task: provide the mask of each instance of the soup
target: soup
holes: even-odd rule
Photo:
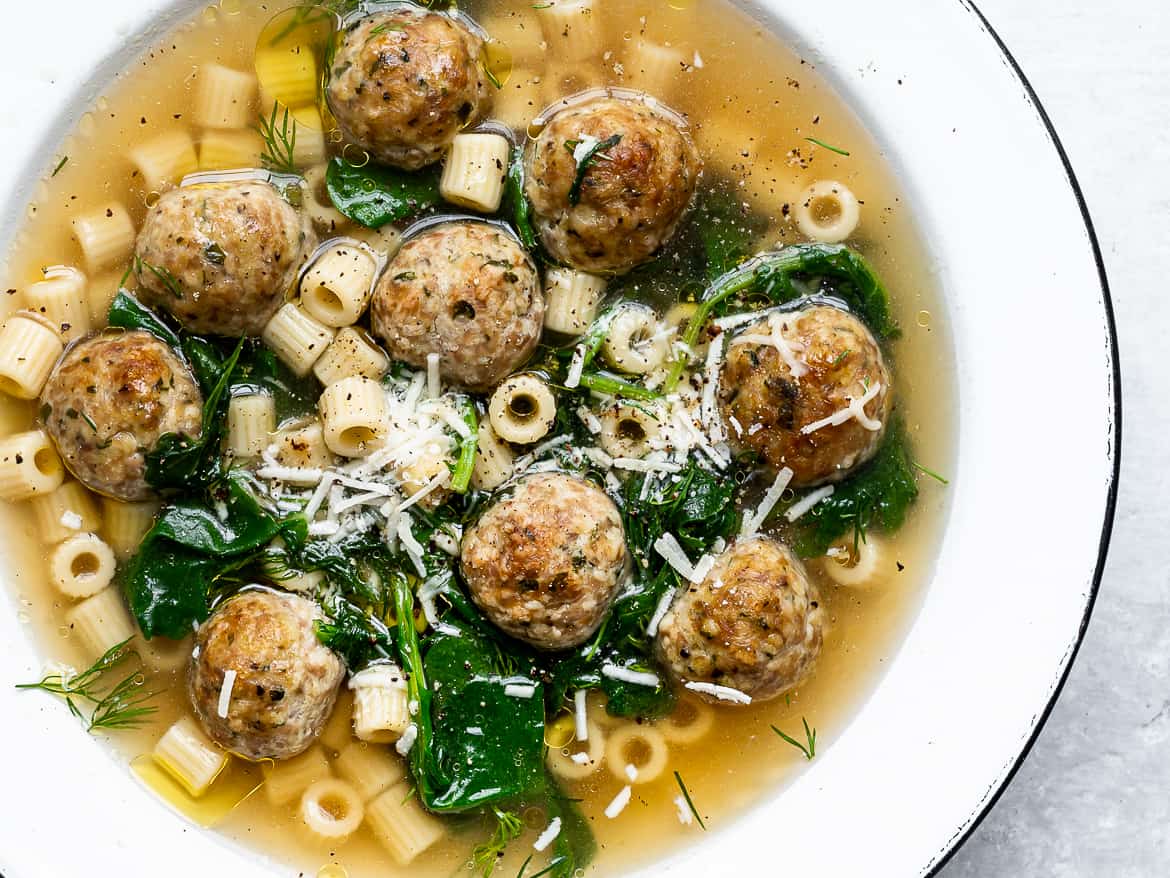
[[[945,509],[953,404],[942,312],[909,211],[877,146],[815,70],[737,7],[720,0],[461,4],[457,11],[394,3],[305,6],[254,2],[211,5],[137,62],[85,116],[53,162],[7,264],[8,316],[0,343],[4,430],[0,469],[19,604],[55,664],[38,687],[64,696],[153,792],[185,816],[310,875],[615,874],[718,829],[829,748],[895,648],[927,580]]]

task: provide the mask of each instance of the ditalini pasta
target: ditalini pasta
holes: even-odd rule
[[[361,826],[366,811],[359,794],[351,784],[338,779],[322,779],[311,785],[301,797],[299,812],[303,823],[315,837],[325,842],[336,843],[343,841]]]
[[[587,736],[585,741],[581,741],[571,736],[559,746],[549,746],[546,759],[549,769],[561,779],[569,781],[580,781],[595,773],[605,762],[607,733],[593,719],[587,722]]]
[[[39,429],[17,434],[0,439],[0,499],[12,501],[23,500],[52,493],[63,484],[65,473],[64,467],[51,441],[44,431]]]
[[[511,143],[502,135],[491,133],[470,133],[457,135],[446,158],[440,184],[440,193],[449,202],[469,209],[492,214],[498,210],[502,199],[511,151]]]
[[[348,377],[362,377],[375,380],[381,378],[389,368],[390,362],[387,356],[365,330],[357,327],[345,327],[339,331],[325,352],[313,367],[313,373],[324,387]]]
[[[325,351],[335,334],[334,329],[319,322],[296,304],[291,302],[284,304],[263,330],[262,339],[297,376],[305,376]]]
[[[138,548],[142,539],[151,528],[161,507],[161,501],[151,500],[136,502],[124,502],[109,498],[102,498],[102,533],[119,560],[127,560]]]
[[[423,809],[408,783],[402,782],[391,787],[368,803],[365,813],[366,821],[374,835],[402,867],[408,865],[445,835],[443,823]]]
[[[206,64],[199,67],[195,78],[194,123],[205,128],[218,129],[243,129],[250,125],[254,116],[257,85],[256,76],[251,72],[235,70],[219,64]]]
[[[208,129],[201,135],[198,148],[199,156],[199,170],[204,171],[216,171],[258,167],[261,163],[260,156],[264,149],[263,139],[256,131],[245,129],[236,130]]]
[[[50,552],[49,561],[50,576],[57,589],[67,597],[77,599],[86,598],[96,594],[110,585],[115,574],[116,560],[113,551],[106,542],[93,533],[80,533],[64,540]]]
[[[794,207],[794,213],[798,227],[802,233],[812,240],[823,243],[836,244],[848,239],[856,230],[861,218],[860,203],[850,188],[839,182],[831,180],[822,180],[811,185],[799,196]]]
[[[315,419],[310,422],[292,426],[281,430],[275,436],[271,447],[274,459],[280,466],[291,469],[316,470],[330,466],[335,461],[335,456],[326,443],[321,422]]]
[[[663,414],[660,406],[619,402],[609,406],[601,413],[598,440],[603,450],[614,458],[643,458],[653,451],[655,444],[661,438]]]
[[[323,749],[319,746],[313,746],[298,756],[285,760],[262,764],[265,796],[271,804],[279,806],[285,805],[297,799],[315,782],[330,777],[331,773],[330,763]]]
[[[334,207],[325,188],[327,164],[321,163],[309,168],[304,174],[304,206],[305,212],[319,230],[328,235],[336,235],[351,225],[350,220]],[[378,230],[365,230],[373,233]]]
[[[295,108],[315,104],[317,100],[319,77],[316,55],[311,45],[304,43],[287,44],[283,41],[277,46],[269,46],[256,54],[255,65],[261,90],[267,104],[278,101],[285,106]]]
[[[703,739],[713,730],[715,722],[715,712],[710,706],[695,697],[679,699],[674,711],[656,722],[654,726],[669,743],[683,745],[693,744]]]
[[[95,275],[127,260],[133,250],[136,234],[135,225],[125,207],[117,203],[111,203],[72,219],[73,234],[81,249],[87,269],[91,274]]]
[[[276,427],[276,411],[274,398],[269,393],[250,393],[231,397],[228,408],[228,450],[234,457],[244,459],[258,457],[268,446]]]
[[[672,97],[677,89],[684,83],[684,77],[690,68],[691,60],[680,49],[642,39],[631,42],[623,61],[625,84],[662,98]]]
[[[355,737],[363,741],[374,743],[390,743],[398,740],[412,721],[409,713],[406,681],[401,669],[392,664],[376,664],[350,677],[349,686],[354,693],[353,725]]]
[[[102,655],[115,646],[136,635],[136,628],[123,599],[120,588],[111,586],[65,610],[64,619],[68,630],[81,644],[88,655],[95,658]]]
[[[49,322],[36,313],[29,311],[19,311],[9,317],[0,329],[0,391],[21,399],[33,399],[39,395],[64,348],[62,338]]]
[[[322,252],[303,277],[300,284],[301,307],[324,325],[335,327],[350,326],[358,321],[368,306],[372,293],[377,264],[371,253],[360,245],[342,243],[331,247]]]
[[[558,0],[558,2],[535,6],[549,53],[558,59],[569,62],[580,62],[599,55],[604,51],[604,20],[598,4],[592,0]]]
[[[333,453],[350,458],[366,456],[382,445],[387,438],[390,424],[388,403],[384,391],[379,383],[362,377],[352,377],[336,382],[325,389],[320,399],[319,404],[325,443]]]
[[[76,268],[65,266],[56,266],[44,269],[44,279],[29,286],[25,292],[25,304],[27,308],[48,320],[64,340],[70,341],[88,333],[92,327],[87,292],[87,277]]]
[[[548,434],[556,418],[556,399],[548,384],[534,374],[520,374],[505,380],[492,395],[489,406],[489,415],[492,428],[496,435],[508,442],[527,444],[536,442]]]
[[[552,267],[547,270],[545,278],[546,309],[545,314],[545,327],[552,331],[570,335],[580,335],[596,320],[600,305],[605,295],[607,283],[605,278],[561,267]]]
[[[185,176],[198,170],[199,164],[194,141],[190,133],[185,129],[176,128],[130,149],[128,153],[131,160],[137,168],[146,187],[151,190],[158,190],[179,184]]]
[[[153,760],[183,786],[191,796],[198,798],[205,794],[215,780],[228,764],[229,756],[226,752],[212,743],[192,717],[183,717],[172,725],[158,741],[152,753]]]
[[[52,545],[83,532],[98,532],[102,526],[102,517],[98,508],[97,498],[78,481],[67,481],[51,492],[36,496],[29,502],[36,521],[38,532],[45,543]]]
[[[653,726],[628,723],[610,731],[605,747],[605,760],[610,773],[621,783],[650,784],[660,778],[666,769],[669,757],[669,749],[662,733]]]
[[[407,771],[405,761],[389,747],[361,742],[352,742],[342,748],[333,763],[338,775],[353,785],[363,802],[368,802],[404,778]]]
[[[472,477],[472,484],[479,490],[494,490],[512,477],[515,469],[515,455],[511,448],[496,434],[489,422],[481,422],[478,428],[478,438],[475,462]]]
[[[646,374],[662,366],[669,354],[671,333],[662,327],[652,309],[644,305],[629,303],[619,307],[613,317],[602,350],[605,357],[615,368],[627,373]]]
[[[829,549],[829,553],[822,559],[822,568],[837,585],[852,588],[864,588],[879,584],[893,565],[884,540],[875,534],[867,533],[863,539],[857,540],[851,539],[840,541]]]

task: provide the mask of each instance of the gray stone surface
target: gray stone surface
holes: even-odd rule
[[[1160,0],[981,0],[979,5],[1017,57],[1055,122],[1080,178],[1100,237],[1113,291],[1121,341],[1124,417],[1121,491],[1111,551],[1094,618],[1063,695],[1029,758],[994,810],[941,876],[1034,876],[1131,878],[1170,875],[1170,571],[1165,561],[1170,537],[1170,228],[1170,8]]]

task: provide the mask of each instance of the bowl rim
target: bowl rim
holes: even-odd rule
[[[1041,121],[1065,171],[1069,185],[1080,211],[1097,270],[1104,309],[1108,355],[1111,365],[1112,440],[1109,447],[1112,468],[1108,483],[1096,565],[1080,626],[1064,662],[1064,666],[1044,708],[1037,716],[1030,734],[1015,760],[997,782],[990,794],[972,814],[967,823],[945,846],[935,864],[926,874],[930,876],[938,876],[974,834],[998,803],[1031,753],[1059,701],[1085,639],[1100,591],[1114,526],[1120,477],[1123,425],[1123,406],[1119,341],[1110,285],[1103,255],[1091,212],[1069,155],[1056,128],[1039,95],[1010,48],[974,0],[958,0],[959,4],[975,17],[978,23],[995,44]]]
[[[1114,311],[1104,261],[1090,212],[1068,155],[1043,104],[1012,53],[973,0],[958,0],[958,8],[973,19],[972,24],[987,33],[1012,77],[1021,85],[1025,102],[1035,112],[1064,169],[1067,182],[1080,212],[1090,251],[1097,268],[1104,317],[1109,375],[1109,398],[1104,401],[1109,419],[1110,435],[1106,456],[1109,472],[1105,485],[1105,506],[1093,571],[1088,583],[1078,627],[1060,661],[1049,666],[1054,680],[1048,692],[1035,700],[1036,706],[1044,705],[1025,725],[1018,750],[994,776],[989,771],[987,790],[965,820],[954,825],[954,833],[935,852],[921,874],[938,875],[989,814],[1014,778],[1035,744],[1063,690],[1087,632],[1102,581],[1115,515],[1120,474],[1122,423],[1122,395],[1119,347]],[[60,110],[61,101],[55,101],[57,108],[48,125],[41,127],[35,138],[38,146],[56,147],[72,123],[64,124]],[[85,79],[71,88],[71,94],[77,99],[93,81],[104,78],[116,55],[110,54],[88,68]],[[194,8],[188,0],[156,0],[150,5],[170,12],[179,7]],[[149,33],[151,39],[159,35],[157,30],[137,29],[129,44],[139,49],[134,38]],[[845,97],[851,108],[869,126],[863,107],[855,104],[852,97]],[[13,200],[23,189],[23,185],[2,187]],[[29,168],[44,166],[44,159],[29,164]],[[119,60],[116,66],[125,67],[125,60]],[[134,21],[141,21],[136,11]],[[676,849],[692,848],[689,844]]]

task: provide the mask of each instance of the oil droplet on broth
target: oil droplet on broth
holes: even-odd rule
[[[917,315],[916,321],[918,326],[925,328],[930,328],[932,321],[932,315],[930,311],[926,310],[920,310]]]
[[[666,4],[668,8],[678,11],[687,11],[693,9],[696,3],[696,0],[667,0]]]
[[[319,869],[317,873],[317,878],[348,878],[349,873],[344,867],[338,864],[326,864]]]
[[[226,15],[232,16],[237,15],[242,11],[242,7],[241,0],[220,0],[219,7],[222,12]]]
[[[202,20],[206,26],[215,26],[219,20],[219,11],[217,7],[213,5],[208,5],[202,12]]]
[[[485,43],[483,55],[483,63],[491,79],[500,87],[505,86],[512,75],[514,63],[512,51],[504,42],[492,40]]]
[[[233,758],[225,770],[218,776],[204,795],[197,798],[190,795],[184,787],[156,762],[150,753],[139,755],[130,764],[136,776],[161,799],[178,812],[203,828],[210,828],[219,824],[261,787],[263,782],[258,766],[248,764]]]

